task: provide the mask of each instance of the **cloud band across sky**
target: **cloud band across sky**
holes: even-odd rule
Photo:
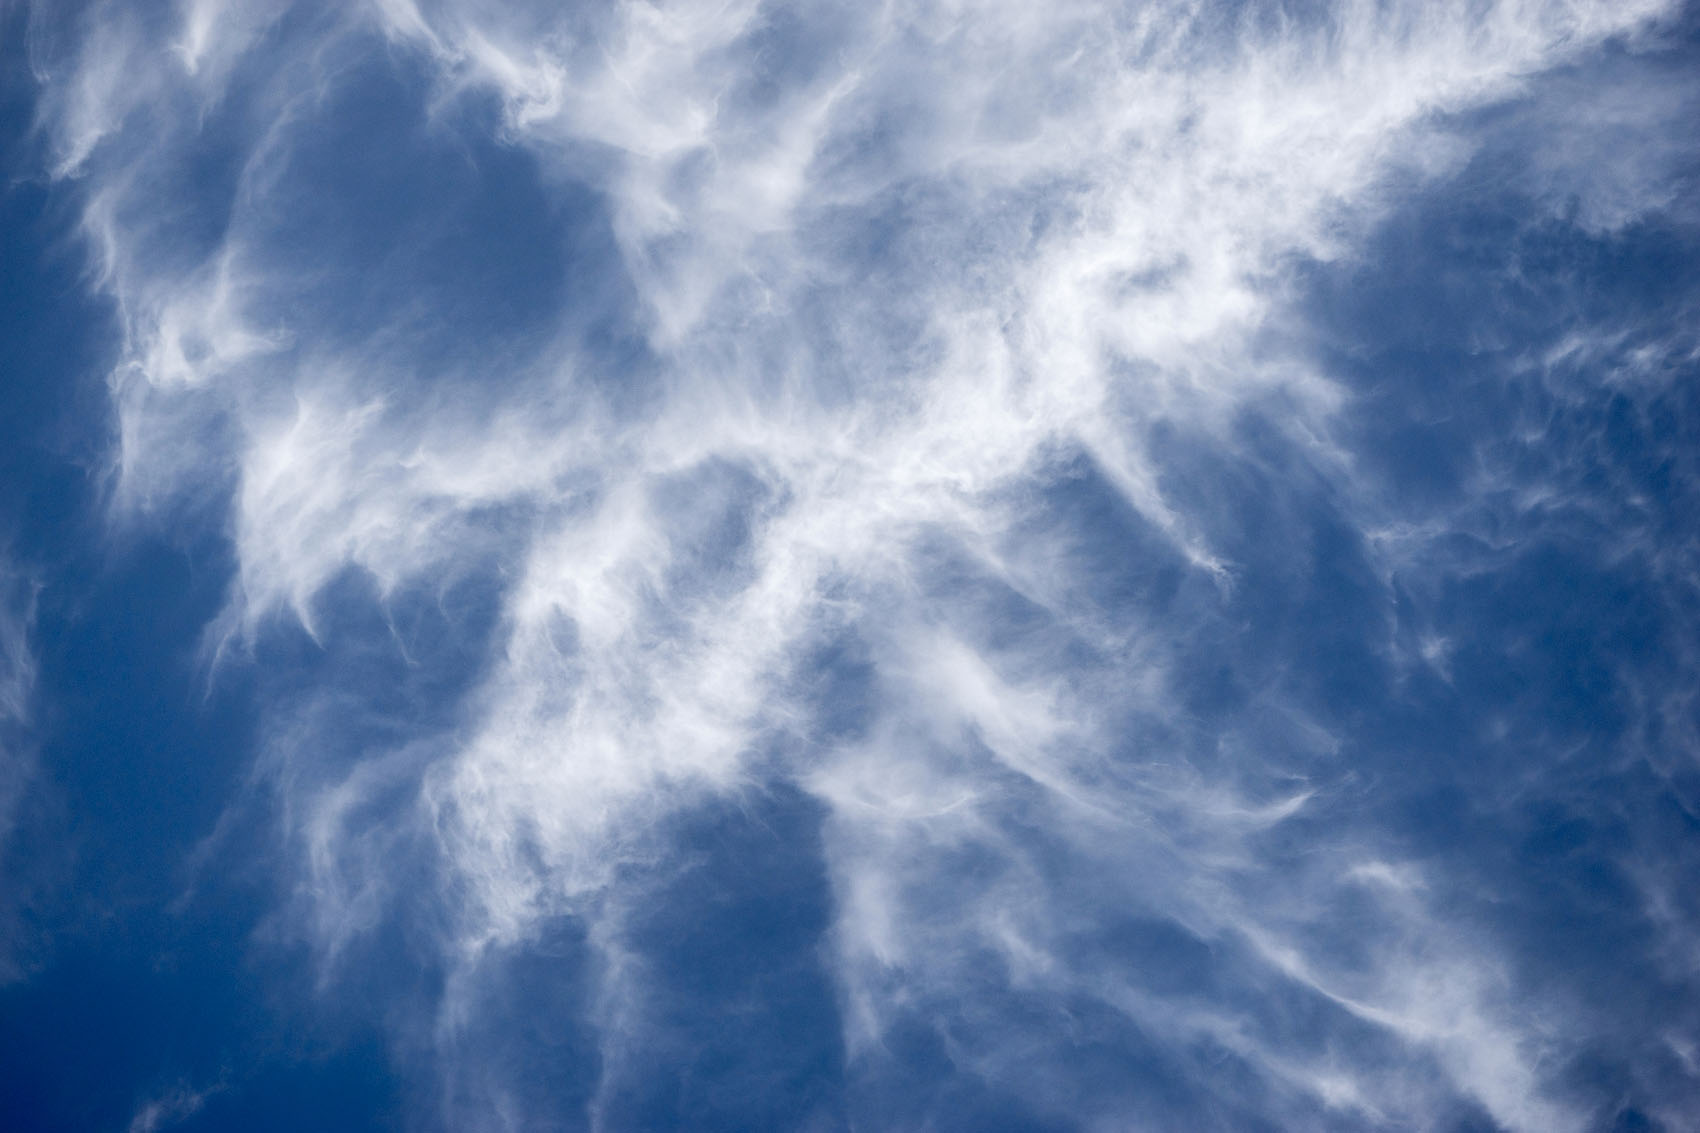
[[[261,907],[220,927],[278,976],[283,1014],[353,1013],[379,1033],[399,1123],[426,1128],[1682,1129],[1700,1107],[1700,795],[1696,163],[1700,73],[1692,14],[1665,2],[1241,3],[253,3],[19,5],[7,16],[31,70],[32,152],[82,251],[106,366],[87,536],[118,559],[165,532],[219,546],[218,600],[181,633],[183,713],[222,695],[246,704],[209,821],[179,856],[183,909],[242,874],[263,877]],[[213,1129],[243,1102],[243,1069],[213,1058],[135,1083],[136,1114]],[[29,640],[40,647],[75,604],[48,573]]]

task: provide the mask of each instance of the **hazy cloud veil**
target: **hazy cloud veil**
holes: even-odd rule
[[[94,511],[115,556],[148,531],[201,531],[229,549],[217,607],[196,621],[181,708],[235,686],[254,708],[216,822],[193,832],[185,902],[236,867],[269,879],[242,945],[260,966],[308,956],[298,1011],[350,1011],[379,1029],[402,1124],[424,1128],[1685,1129],[1700,1111],[1700,216],[1700,42],[1692,14],[1665,0],[646,2],[118,2],[14,6],[42,182],[67,207],[87,263],[81,285],[111,309]],[[5,743],[30,700],[33,596],[0,576],[0,837],[20,779]],[[133,1127],[214,1128],[245,1087],[232,1067],[154,1081]]]

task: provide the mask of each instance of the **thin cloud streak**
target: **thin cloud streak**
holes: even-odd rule
[[[16,923],[19,906],[29,899],[29,886],[18,861],[20,814],[25,810],[31,793],[40,789],[34,722],[39,668],[32,640],[39,586],[33,578],[0,549],[0,868],[10,880],[0,899],[0,985],[20,977],[25,957],[20,955],[20,926]]]

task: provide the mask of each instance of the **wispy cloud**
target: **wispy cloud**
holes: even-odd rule
[[[1535,1011],[1517,957],[1396,828],[1400,754],[1326,699],[1336,684],[1379,697],[1424,665],[1455,682],[1456,624],[1401,643],[1404,575],[1487,533],[1501,488],[1485,459],[1463,505],[1414,516],[1376,488],[1371,453],[1341,420],[1358,397],[1305,304],[1307,273],[1358,262],[1377,227],[1412,198],[1468,169],[1500,105],[1564,137],[1519,172],[1537,206],[1600,233],[1676,206],[1674,127],[1694,88],[1665,86],[1644,118],[1618,87],[1565,115],[1591,52],[1651,50],[1673,6],[1656,0],[1287,6],[733,3],[264,5],[200,0],[151,17],[95,4],[39,44],[43,120],[124,331],[111,485],[114,517],[173,516],[210,501],[227,514],[237,578],[208,646],[225,664],[273,658],[302,630],[322,652],[276,682],[267,761],[310,930],[329,958],[384,922],[419,916],[449,974],[432,1033],[446,1060],[478,1060],[463,1043],[500,968],[566,920],[582,923],[604,1064],[589,1112],[616,1126],[622,1057],[659,1023],[635,926],[662,877],[688,859],[692,816],[796,789],[816,807],[832,925],[825,937],[847,1062],[876,1084],[897,1047],[922,1035],[957,1069],[1056,1117],[1230,1127],[1254,1114],[1296,1126],[1441,1123],[1474,1107],[1510,1129],[1582,1128],[1594,1115],[1556,1071],[1590,1038],[1560,1007]],[[1092,1076],[1077,1056],[1094,1045],[1143,1047],[1159,1078]],[[525,1086],[479,1063],[485,1110],[525,1125]],[[1628,114],[1646,131],[1632,164],[1601,162]],[[1281,599],[1327,583],[1340,625]],[[1436,588],[1474,568],[1446,557]]]
[[[152,1133],[178,1125],[188,1120],[201,1111],[208,1099],[218,1093],[221,1087],[198,1091],[183,1087],[172,1090],[145,1102],[138,1107],[128,1126],[128,1133]]]
[[[17,904],[27,897],[27,887],[17,868],[15,840],[19,815],[39,773],[33,728],[38,666],[31,639],[38,591],[37,583],[0,548],[0,865],[11,880],[0,894],[0,982],[16,977],[19,957],[15,956]]]

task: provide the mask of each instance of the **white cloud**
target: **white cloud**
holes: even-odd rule
[[[128,1133],[152,1133],[178,1125],[192,1117],[202,1109],[208,1099],[224,1089],[216,1085],[210,1088],[198,1091],[185,1087],[179,1087],[147,1101],[138,1107],[128,1126]]]
[[[87,235],[127,333],[116,375],[118,508],[155,507],[227,483],[238,576],[217,640],[250,644],[281,613],[322,641],[339,632],[322,600],[339,577],[368,575],[380,600],[479,574],[502,592],[497,647],[457,727],[340,769],[285,776],[295,837],[333,945],[389,900],[387,837],[358,816],[375,779],[417,774],[417,804],[396,824],[433,831],[464,907],[444,950],[471,966],[562,912],[619,921],[621,867],[666,854],[666,816],[782,775],[826,805],[840,981],[856,1050],[875,1044],[886,1019],[918,1002],[941,1014],[964,1010],[968,969],[999,956],[1009,985],[1085,990],[1157,1031],[1205,1031],[1323,1105],[1420,1122],[1429,1103],[1397,1078],[1298,1053],[1070,965],[1069,937],[1118,901],[1155,911],[1209,940],[1251,941],[1248,979],[1289,981],[1430,1052],[1443,1075],[1510,1128],[1565,1128],[1581,1119],[1545,1094],[1543,1046],[1502,993],[1486,945],[1454,946],[1415,898],[1376,914],[1393,945],[1350,982],[1306,952],[1304,916],[1353,877],[1406,893],[1390,866],[1321,867],[1261,892],[1259,837],[1314,810],[1342,780],[1324,738],[1272,772],[1256,735],[1219,736],[1226,768],[1192,767],[1182,752],[1124,752],[1130,719],[1173,715],[1172,628],[1082,605],[1095,580],[1065,534],[1027,538],[1059,463],[1086,458],[1201,586],[1231,589],[1237,569],[1165,490],[1149,437],[1166,423],[1226,446],[1236,414],[1257,398],[1284,397],[1323,477],[1342,477],[1348,456],[1322,438],[1342,395],[1293,343],[1290,265],[1348,257],[1398,185],[1457,170],[1470,148],[1449,117],[1516,95],[1536,75],[1666,14],[1665,2],[1342,3],[1311,18],[1175,4],[812,6],[625,2],[588,9],[397,0],[304,16],[285,35],[269,5],[194,2],[163,28],[99,8],[72,54],[47,68],[44,109],[62,176],[81,179]],[[568,325],[531,361],[495,373],[455,360],[445,393],[420,378],[442,364],[411,346],[417,310],[375,309],[361,348],[298,317],[329,276],[270,255],[281,219],[311,204],[291,164],[343,74],[380,49],[428,70],[433,139],[481,128],[478,99],[500,102],[500,142],[528,154],[549,184],[589,183],[608,208],[620,286],[630,286],[653,390],[621,390],[616,360]],[[870,730],[853,741],[823,741],[796,684],[809,651],[845,635],[866,643],[878,674]],[[195,208],[229,210],[221,236],[196,255],[154,193],[182,173],[220,107],[237,118],[236,188]],[[1028,814],[1082,866],[1123,879],[1076,898],[1043,874]],[[1042,612],[1032,633],[1007,634],[995,605],[934,576],[935,555]],[[339,715],[307,712],[275,741],[284,767]],[[1607,184],[1589,214],[1611,227],[1649,202]],[[950,860],[968,847],[996,864],[981,882],[960,888]],[[351,291],[390,266],[347,263]]]

